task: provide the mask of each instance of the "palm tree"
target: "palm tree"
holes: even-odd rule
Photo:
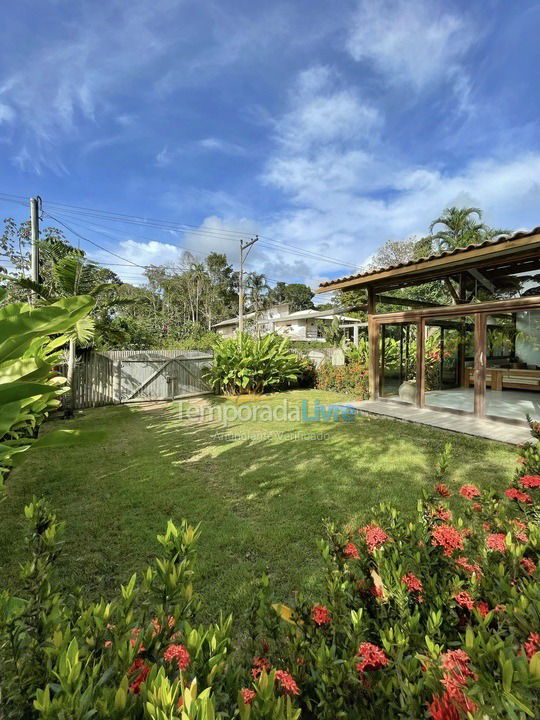
[[[492,238],[507,231],[501,229],[491,228],[482,222],[482,210],[476,207],[459,208],[454,206],[446,209],[441,216],[432,222],[430,226],[430,239],[438,252],[452,250],[457,247],[462,247],[472,244],[476,244]],[[434,234],[433,231],[439,224],[443,228]]]
[[[248,290],[250,304],[256,313],[260,311],[264,306],[266,299],[266,292],[270,289],[266,281],[265,275],[252,272],[247,275],[247,281],[246,285]]]

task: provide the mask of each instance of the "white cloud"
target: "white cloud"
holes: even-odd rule
[[[290,109],[275,123],[276,135],[275,148],[266,165],[263,182],[280,190],[289,204],[289,209],[282,212],[264,228],[263,233],[278,240],[342,261],[342,266],[315,258],[303,261],[305,268],[294,268],[310,281],[347,274],[362,263],[387,239],[400,240],[414,234],[425,235],[431,221],[449,204],[478,205],[484,209],[486,222],[502,228],[533,226],[540,222],[537,210],[540,204],[540,153],[514,153],[499,151],[497,155],[473,159],[456,170],[448,171],[436,164],[416,165],[379,138],[380,119],[351,89],[339,87],[339,80],[327,69],[316,68],[302,75],[295,84]],[[352,102],[337,106],[347,109],[342,113],[329,114],[319,121],[310,111],[344,95]],[[285,269],[292,256],[277,250],[272,262],[276,273],[281,265]],[[370,118],[370,122],[353,124],[357,116]],[[351,120],[349,125],[344,119],[348,114]]]
[[[426,0],[361,0],[347,43],[347,49],[356,61],[368,61],[392,83],[404,82],[418,89],[423,88],[446,78],[459,78],[459,85],[463,84],[461,61],[477,37],[479,31],[465,13],[457,14],[445,9],[442,3]]]
[[[208,151],[213,151],[231,155],[242,155],[246,153],[246,150],[241,145],[218,138],[214,137],[209,137],[199,140],[197,144],[199,148]]]
[[[9,123],[13,122],[15,118],[15,113],[13,109],[8,105],[0,103],[0,124],[4,122]]]

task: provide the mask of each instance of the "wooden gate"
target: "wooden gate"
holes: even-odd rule
[[[202,378],[205,369],[213,359],[211,354],[191,351],[165,350],[163,351],[93,351],[84,353],[76,367],[74,382],[74,393],[75,407],[80,408],[120,403],[167,400],[211,392],[211,388]]]

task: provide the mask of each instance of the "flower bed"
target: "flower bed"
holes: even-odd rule
[[[319,366],[316,371],[316,379],[315,383],[317,389],[341,392],[356,396],[359,399],[365,399],[368,395],[368,387],[369,381],[367,369],[363,363],[357,361],[353,361],[341,366],[333,366],[330,362],[326,361]]]
[[[197,624],[198,601],[192,586],[198,529],[169,523],[165,534],[157,537],[162,551],[138,583],[134,576],[114,601],[91,603],[83,595],[56,592],[53,566],[58,552],[61,527],[42,501],[35,501],[25,510],[32,527],[30,538],[32,558],[23,568],[22,600],[5,592],[0,595],[0,693],[4,717],[139,719],[238,718],[260,720],[399,718],[445,720],[537,717],[540,704],[540,530],[536,505],[540,492],[540,454],[535,445],[522,447],[514,482],[501,497],[470,482],[455,487],[447,480],[448,448],[432,471],[432,491],[419,498],[416,522],[405,521],[398,511],[384,505],[371,513],[368,524],[340,529],[329,523],[319,549],[327,567],[316,598],[297,595],[293,608],[275,602],[269,577],[263,577],[248,620],[241,628],[242,645],[233,647],[230,619],[221,618],[211,626]]]

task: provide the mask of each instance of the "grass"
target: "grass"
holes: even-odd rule
[[[178,404],[163,408],[143,409],[127,405],[83,411],[71,424],[72,428],[105,430],[107,440],[95,445],[37,451],[9,477],[6,501],[0,505],[0,586],[17,587],[18,564],[24,557],[24,531],[23,508],[33,495],[45,496],[66,524],[66,545],[58,565],[65,586],[79,586],[92,595],[112,593],[132,572],[143,568],[156,549],[155,535],[164,529],[168,518],[202,524],[196,587],[202,594],[206,614],[214,617],[220,607],[239,615],[248,606],[256,580],[266,571],[285,603],[295,589],[315,587],[320,566],[316,543],[322,532],[322,519],[328,517],[341,524],[368,520],[370,507],[384,500],[406,512],[413,512],[422,486],[427,486],[438,454],[449,440],[454,445],[449,483],[456,487],[471,481],[483,488],[504,486],[514,473],[516,451],[507,445],[385,419],[361,419],[356,423],[262,422],[234,422],[224,435],[222,425],[179,418]],[[331,402],[344,397],[313,390],[274,394],[257,401],[258,406],[277,406],[287,399],[290,407],[299,407],[303,400]],[[60,420],[48,425],[66,427]]]

